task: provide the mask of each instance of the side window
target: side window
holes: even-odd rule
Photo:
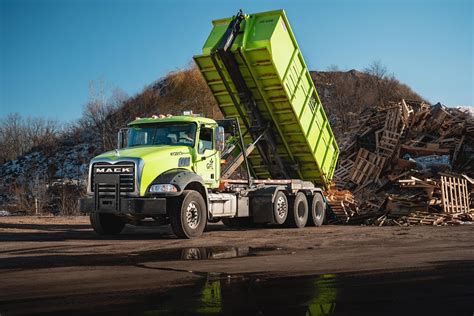
[[[212,150],[213,148],[213,130],[210,128],[201,127],[198,149],[199,154],[203,154],[206,149]]]

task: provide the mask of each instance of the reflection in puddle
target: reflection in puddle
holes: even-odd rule
[[[272,285],[254,280],[245,281],[240,284],[233,284],[232,282],[220,280],[209,281],[203,286],[202,293],[196,311],[201,314],[228,313],[241,309],[246,310],[246,304],[249,309],[255,310],[262,314],[312,315],[327,315],[333,312],[335,308],[336,297],[337,290],[331,286],[333,275],[323,275],[314,279],[302,280],[293,284],[286,284],[288,290],[282,291]],[[235,287],[240,288],[239,295],[245,294],[240,297],[236,297],[236,291]]]
[[[171,290],[167,296],[169,300],[160,303],[157,309],[151,308],[142,314],[147,315],[175,314],[184,315],[248,314],[269,315],[329,315],[335,311],[337,295],[335,284],[336,275],[326,274],[315,277],[305,278],[295,278],[271,280],[262,280],[251,277],[237,279],[224,277],[217,278],[212,275],[198,285]]]
[[[250,256],[269,255],[290,254],[292,253],[281,248],[277,247],[231,247],[217,246],[215,247],[192,247],[184,248],[164,249],[150,252],[149,255],[153,256],[154,261],[168,261],[191,260],[211,260],[226,259]]]
[[[51,299],[45,298],[17,299],[0,308],[0,315],[41,313],[48,315],[192,315],[288,315],[292,316],[329,315],[472,315],[472,303],[474,299],[474,261],[455,261],[419,269],[387,271],[371,271],[311,276],[292,276],[282,277],[281,273],[294,263],[290,260],[284,260],[280,272],[261,272],[253,274],[230,275],[219,273],[199,273],[200,278],[191,285],[162,289],[150,287],[139,290],[118,291],[115,287],[108,292],[80,295],[68,295]],[[256,255],[286,252],[282,250],[247,249],[242,252],[238,249],[234,249],[233,254],[256,253]],[[226,258],[221,252],[206,248],[206,258]],[[220,267],[228,265],[230,270],[236,265],[245,264],[245,260],[221,261]],[[185,257],[202,258],[203,252],[186,252]],[[260,261],[264,262],[270,259],[265,257]],[[314,264],[318,264],[315,257]]]
[[[326,274],[313,276],[266,278],[256,275],[229,276],[217,274],[208,274],[206,278],[191,286],[171,289],[162,295],[154,295],[149,301],[138,308],[127,308],[137,314],[154,315],[287,315],[293,316],[328,315],[472,315],[472,303],[474,299],[474,261],[465,261],[442,264],[424,269],[393,272],[376,272],[337,274]]]

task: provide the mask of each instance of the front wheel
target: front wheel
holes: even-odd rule
[[[115,235],[119,234],[123,229],[125,225],[125,221],[120,217],[113,214],[103,213],[91,213],[90,216],[90,221],[91,225],[96,233],[100,235]]]
[[[207,222],[206,205],[204,200],[200,193],[192,190],[185,190],[180,197],[178,197],[176,203],[169,213],[170,221],[172,229],[175,235],[180,238],[193,238],[202,235]]]

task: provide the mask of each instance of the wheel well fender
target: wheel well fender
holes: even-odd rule
[[[170,194],[163,194],[163,196],[167,196],[174,197],[180,196],[184,190],[195,190],[201,194],[206,204],[206,210],[209,211],[209,201],[206,187],[203,178],[195,173],[186,169],[181,169],[177,168],[175,169],[171,169],[160,174],[151,184],[172,184],[178,188],[178,192]]]
[[[208,193],[206,187],[205,187],[203,182],[195,181],[191,181],[186,185],[184,189],[187,190],[192,190],[196,191],[201,194],[205,202],[206,206],[207,216],[209,220],[210,215],[209,208],[209,204]]]
[[[202,177],[193,172],[186,169],[181,169],[177,168],[175,169],[171,169],[162,173],[156,177],[152,184],[172,184],[178,188],[178,193],[173,195],[181,195],[182,193],[190,183],[196,182],[201,184],[205,188],[204,182]]]

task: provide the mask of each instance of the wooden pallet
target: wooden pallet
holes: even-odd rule
[[[402,119],[403,123],[405,126],[409,126],[411,122],[412,117],[414,113],[414,111],[410,105],[407,105],[407,104],[403,98],[401,101]]]
[[[340,161],[336,170],[334,174],[334,180],[337,186],[343,186],[350,178],[351,172],[354,164],[355,152],[345,159]]]
[[[400,123],[401,119],[402,119],[400,106],[397,105],[397,106],[387,109],[384,126],[384,131],[387,131],[398,132],[400,128]]]
[[[346,207],[345,207],[343,202],[341,201],[331,201],[333,202],[329,202],[331,209],[336,216],[339,221],[346,223],[350,220],[351,216],[351,214],[347,212]]]
[[[370,152],[368,150],[361,148],[358,153],[356,160],[352,169],[350,179],[355,183],[359,185],[363,184],[370,180],[374,181],[378,179],[379,176],[386,161],[386,157]]]
[[[385,157],[390,158],[394,155],[393,154],[397,148],[400,138],[401,134],[397,132],[386,130],[384,130],[380,139],[381,140],[377,140],[377,153]]]
[[[396,150],[405,127],[405,121],[409,121],[408,120],[411,114],[407,107],[404,112],[403,110],[406,106],[403,102],[393,107],[389,108],[386,112],[386,116],[383,129],[379,130],[376,134],[376,153],[385,157],[391,158]]]
[[[440,214],[425,212],[414,212],[416,213],[411,213],[407,216],[406,217],[407,222],[411,225],[435,225],[435,226],[444,224],[445,221],[449,218],[448,215],[444,214]]]
[[[466,179],[457,177],[447,176],[442,175],[441,178],[441,183],[442,203],[444,212],[449,213],[465,213],[469,212],[469,193]]]

